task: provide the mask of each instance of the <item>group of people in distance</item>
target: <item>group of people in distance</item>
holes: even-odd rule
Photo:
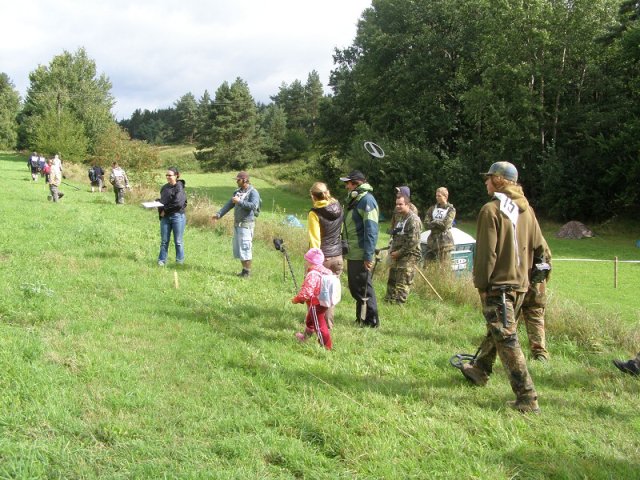
[[[30,170],[32,180],[37,182],[39,175],[44,176],[45,183],[49,185],[50,194],[48,196],[48,200],[56,202],[64,196],[64,193],[59,190],[62,180],[62,163],[58,153],[51,158],[47,159],[41,154],[33,152],[27,161],[27,165]]]
[[[112,164],[109,180],[114,190],[115,200],[116,204],[124,204],[125,194],[125,189],[130,189],[129,179],[125,171],[115,160]],[[88,169],[88,175],[92,193],[96,191],[101,192],[106,189],[104,178],[105,172],[103,168],[96,163],[95,163]]]

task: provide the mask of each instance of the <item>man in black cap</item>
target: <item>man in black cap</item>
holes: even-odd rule
[[[258,191],[250,184],[248,172],[240,171],[235,178],[238,186],[230,200],[212,217],[214,222],[223,217],[229,210],[234,209],[234,224],[233,251],[234,257],[240,260],[242,264],[242,270],[238,275],[239,277],[246,278],[250,276],[252,257],[252,242],[255,222],[255,218],[259,213],[261,200]]]
[[[379,211],[377,202],[372,193],[373,189],[367,182],[362,172],[355,170],[340,179],[345,184],[348,194],[345,208],[343,237],[348,243],[348,252],[344,255],[347,262],[348,284],[351,295],[356,301],[356,320],[360,325],[375,328],[379,326],[378,310],[376,296],[371,277],[379,229],[378,225]]]

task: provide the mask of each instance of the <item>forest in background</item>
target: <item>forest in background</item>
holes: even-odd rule
[[[117,126],[109,111],[113,105],[108,77],[96,75],[95,65],[83,49],[54,58],[48,67],[39,66],[30,76],[31,85],[22,103],[6,74],[0,74],[0,143],[6,148],[36,149],[74,160],[119,158],[124,165],[148,169],[159,164],[150,144],[193,143],[198,164],[206,171],[244,169],[301,159],[308,159],[308,174],[333,184],[347,168],[361,168],[368,176],[382,202],[389,202],[396,185],[409,184],[420,207],[431,202],[436,187],[446,184],[459,211],[472,215],[486,193],[477,175],[496,160],[508,160],[517,165],[525,191],[540,214],[555,219],[605,220],[617,215],[632,215],[640,205],[640,2],[629,0],[534,0],[524,1],[470,0],[462,3],[451,0],[374,0],[360,17],[353,45],[334,52],[334,67],[330,80],[331,95],[324,95],[317,71],[311,72],[305,82],[283,83],[267,105],[255,103],[246,82],[240,77],[198,97],[188,92],[167,109],[138,111]],[[383,146],[387,156],[374,162],[361,147],[367,139]]]

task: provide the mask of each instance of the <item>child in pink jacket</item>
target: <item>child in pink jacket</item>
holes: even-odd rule
[[[297,332],[295,335],[300,342],[304,342],[312,335],[316,333],[320,344],[329,350],[333,347],[328,326],[326,322],[325,315],[328,307],[320,306],[318,298],[322,280],[322,275],[331,274],[333,272],[323,266],[324,258],[323,252],[318,248],[311,248],[304,256],[307,263],[307,273],[299,292],[291,301],[293,304],[306,302],[308,309],[306,319],[306,327],[304,332]]]

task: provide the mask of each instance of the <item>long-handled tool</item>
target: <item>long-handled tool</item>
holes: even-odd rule
[[[274,246],[277,250],[282,252],[287,263],[288,264],[292,279],[296,293],[298,290],[298,286],[295,277],[293,268],[287,251],[284,245],[284,240],[280,238],[274,238],[273,241]]]
[[[416,270],[425,281],[431,289],[439,299],[441,301],[443,301],[443,299],[433,286],[431,283],[423,273],[418,266],[415,266]]]
[[[317,315],[316,305],[309,306],[310,307],[315,328],[318,339],[321,346],[324,347],[325,345],[323,336],[320,330],[320,327]]]
[[[378,248],[380,249],[375,249],[375,253],[374,264],[371,275],[373,279],[378,263],[382,260],[380,255],[382,251],[389,250],[391,246],[386,246],[388,247]]]
[[[496,286],[492,286],[491,290],[498,290],[501,295],[502,324],[505,329],[507,328],[508,320],[507,310],[506,293],[515,289],[517,285],[498,285]]]
[[[63,181],[61,181],[61,183],[67,186],[74,188],[76,190],[80,191],[81,189],[75,186]]]

